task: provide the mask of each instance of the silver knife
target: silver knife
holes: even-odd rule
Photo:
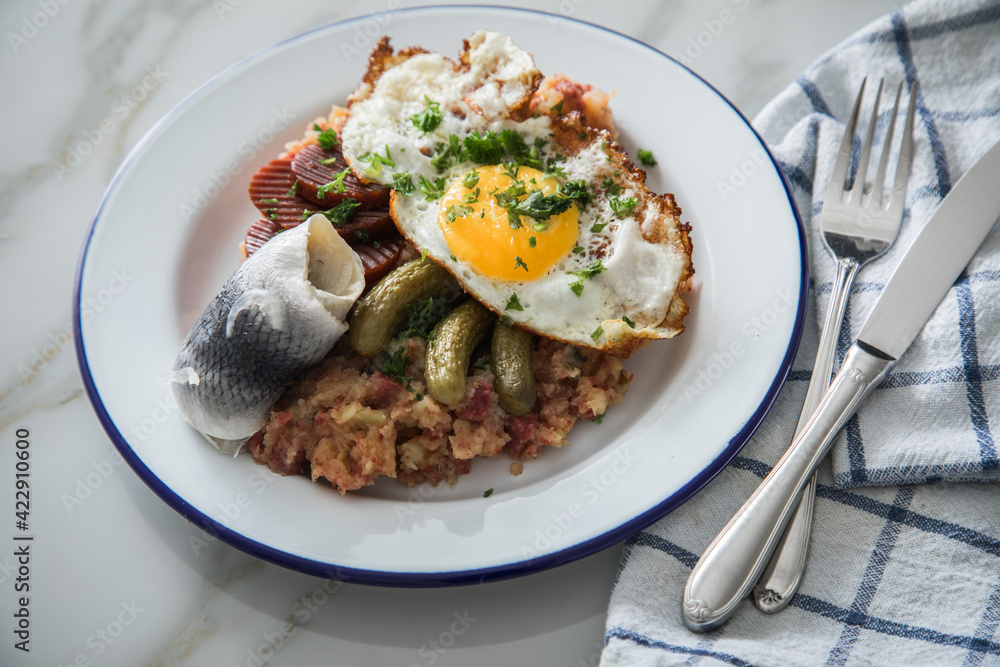
[[[984,240],[1000,214],[1000,143],[991,148],[957,183],[925,225],[891,277],[815,413],[768,476],[702,554],[689,577],[684,592],[682,608],[684,624],[693,631],[704,632],[718,628],[730,618],[760,576],[797,505],[803,487],[825,455],[837,433],[875,387],[879,385],[912,342]]]

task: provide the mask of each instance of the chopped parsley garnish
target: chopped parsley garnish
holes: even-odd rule
[[[434,336],[433,330],[438,321],[446,314],[451,307],[451,302],[446,299],[428,297],[406,305],[406,319],[399,333],[397,338],[422,338],[430,341]]]
[[[473,370],[487,370],[491,364],[491,355],[486,355],[480,359],[469,367]]]
[[[445,213],[447,222],[450,223],[454,222],[457,218],[465,216],[473,212],[473,207],[461,204],[456,204],[448,207]]]
[[[517,297],[516,293],[512,293],[506,304],[504,310],[511,310],[522,311],[524,310]]]
[[[621,319],[627,325],[631,328],[635,329],[635,324],[631,319],[626,316],[623,315]]]
[[[601,186],[608,196],[615,196],[621,193],[623,190],[622,186],[617,183],[610,177],[605,176],[602,180]]]
[[[504,129],[499,132],[489,131],[481,135],[477,130],[465,137],[462,143],[466,159],[479,164],[488,165],[493,165],[505,162],[514,162],[521,166],[527,166],[543,171],[544,166],[540,157],[540,150],[545,141],[536,141],[531,147],[526,143],[524,137],[519,133],[510,129]]]
[[[595,417],[590,420],[596,423],[600,425],[603,421],[604,415],[606,413],[600,413],[602,414],[595,415]]]
[[[291,197],[296,196],[299,182],[296,178],[289,190],[286,194],[286,196]]]
[[[473,191],[468,193],[462,197],[462,202],[468,204],[474,203],[478,202],[480,197],[481,191],[478,187]]]
[[[583,280],[590,279],[602,272],[605,268],[601,259],[597,259],[583,269],[568,272],[571,275],[577,276],[580,280],[570,284],[570,288],[577,296],[581,296],[584,286]]]
[[[594,233],[600,233],[609,223],[596,223],[591,227],[590,231]]]
[[[342,226],[352,218],[355,210],[361,203],[351,198],[346,198],[335,207],[321,212],[334,226],[338,227]]]
[[[314,212],[304,208],[300,216],[299,221],[303,221],[310,217]]]
[[[566,98],[562,99],[556,104],[551,107],[551,111],[558,115],[563,115],[563,106]]]
[[[407,365],[409,358],[406,354],[406,349],[402,346],[398,346],[391,355],[385,351],[381,352],[379,370],[396,382],[404,386],[412,392],[411,384],[412,378],[406,375]]]
[[[419,188],[428,201],[433,201],[442,197],[445,191],[445,179],[441,177],[432,182],[427,180],[423,175],[419,175]]]
[[[590,279],[605,270],[605,268],[601,259],[595,259],[590,265],[583,269],[568,272],[572,275],[574,275],[584,279]]]
[[[532,190],[524,200],[513,198],[508,201],[501,201],[498,194],[497,203],[505,208],[508,213],[508,217],[512,227],[520,227],[520,216],[523,215],[531,218],[539,222],[544,222],[553,215],[558,215],[569,209],[574,200],[559,194],[546,195],[540,190]],[[542,231],[548,226],[545,224],[532,226],[535,231]]]
[[[440,142],[436,144],[433,158],[431,160],[431,164],[436,168],[439,173],[443,173],[456,162],[461,162],[465,159],[462,141],[457,135],[451,133],[447,144]]]
[[[582,246],[575,246],[571,251],[575,254],[579,254],[584,252],[586,249]]]
[[[337,146],[338,142],[337,136],[335,131],[329,128],[321,130],[318,125],[314,124],[313,129],[320,132],[317,136],[317,142],[322,149],[326,151],[332,151]]]
[[[421,260],[423,260],[427,258],[428,252],[426,248],[421,250]]]
[[[431,100],[428,96],[424,95],[424,99],[426,105],[425,109],[411,117],[411,121],[415,127],[425,134],[432,131],[438,127],[443,120],[443,115],[440,110],[439,103]]]
[[[331,182],[318,188],[317,193],[317,197],[320,199],[325,199],[325,196],[332,190],[337,194],[342,194],[346,193],[346,186],[343,184],[346,177],[350,172],[350,168],[346,168],[335,176]]]
[[[358,156],[358,161],[366,162],[370,165],[366,170],[367,174],[372,177],[376,177],[381,173],[384,166],[395,168],[396,164],[391,157],[388,144],[385,145],[385,156],[381,155],[377,152],[372,153],[368,153]]]
[[[519,255],[515,259],[515,268],[523,268],[527,273],[529,270],[527,265]]]
[[[627,198],[612,197],[608,200],[614,214],[620,218],[628,217],[633,211],[637,204],[637,200],[631,197]]]
[[[415,187],[412,180],[412,175],[408,172],[398,172],[393,175],[393,189],[404,195],[412,194],[415,190]]]
[[[276,209],[274,208],[268,208],[264,210],[267,214],[267,215],[270,220],[274,220],[276,217]]]
[[[500,164],[505,174],[512,180],[517,181],[518,172],[520,167],[516,162],[507,162]]]
[[[603,333],[603,328],[602,326],[598,326],[598,327],[590,336],[592,339],[596,341],[604,332]]]
[[[463,176],[462,184],[466,189],[471,190],[476,187],[479,182],[480,178],[478,170],[474,169]]]
[[[509,327],[513,325],[513,321],[511,317],[508,315],[503,315],[501,318],[501,323]]]
[[[529,239],[529,247],[536,247],[536,242],[537,244],[536,237],[534,236],[530,236]]]
[[[494,490],[493,488],[489,488],[483,493],[483,497],[486,498],[490,497],[493,494]]]
[[[590,193],[587,188],[586,182],[581,178],[576,180],[568,181],[560,185],[558,192],[564,197],[574,200],[582,207],[586,207],[590,201],[591,197]]]
[[[639,149],[638,148],[637,156],[642,165],[649,166],[656,166],[657,162],[651,150]]]
[[[368,244],[372,241],[372,237],[370,233],[367,229],[360,228],[354,230],[353,234],[356,239],[362,243]]]
[[[261,198],[260,203],[273,204],[277,204],[278,200],[275,198],[269,198],[267,199],[262,199]]]

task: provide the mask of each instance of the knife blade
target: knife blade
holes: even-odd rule
[[[768,476],[710,544],[692,570],[684,590],[682,612],[685,625],[695,632],[708,632],[727,622],[760,576],[797,505],[803,487],[827,452],[834,437],[873,389],[879,385],[928,320],[984,240],[1000,214],[1000,188],[996,187],[1000,170],[1000,142],[988,151],[954,186],[916,238],[891,277],[816,411]]]

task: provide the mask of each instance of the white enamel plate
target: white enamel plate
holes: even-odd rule
[[[640,42],[592,25],[519,9],[436,7],[366,17],[328,26],[279,44],[227,70],[186,99],[147,134],[117,172],[97,212],[80,260],[76,287],[77,355],[89,397],[107,432],[128,463],[159,496],[189,520],[236,547],[270,561],[316,575],[387,585],[434,585],[475,582],[529,573],[573,560],[620,541],[679,506],[717,473],[743,446],[775,398],[787,374],[801,333],[807,284],[804,235],[793,202],[772,159],[745,119],[716,91],[683,66]],[[535,55],[539,68],[617,93],[611,103],[626,150],[651,149],[660,163],[648,170],[651,190],[673,192],[693,230],[695,281],[686,333],[674,340],[655,343],[626,362],[636,377],[627,397],[599,423],[580,423],[570,432],[570,447],[546,451],[516,478],[509,473],[509,458],[480,461],[454,486],[408,488],[388,478],[346,497],[304,477],[279,477],[243,455],[235,459],[220,454],[182,420],[159,376],[170,369],[182,336],[239,262],[238,244],[257,215],[246,194],[250,176],[357,86],[375,38],[388,33],[396,47],[419,45],[456,58],[463,39],[481,27],[504,32]]]

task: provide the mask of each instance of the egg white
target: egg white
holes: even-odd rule
[[[443,177],[446,189],[478,165],[471,162],[454,164],[441,174],[431,162],[436,146],[447,143],[450,135],[465,136],[511,129],[521,134],[530,147],[537,139],[546,141],[540,156],[545,164],[558,156],[567,180],[584,180],[593,200],[580,211],[576,245],[584,252],[567,254],[544,275],[525,282],[497,280],[481,274],[452,253],[438,223],[440,205],[417,189],[409,196],[394,190],[391,210],[398,229],[419,249],[451,271],[466,290],[490,309],[539,334],[580,345],[611,348],[619,337],[669,338],[677,329],[662,326],[680,282],[688,271],[689,259],[675,244],[647,242],[642,233],[643,218],[655,207],[638,206],[630,215],[620,218],[613,212],[602,184],[609,178],[624,189],[616,196],[644,201],[651,193],[637,191],[637,184],[624,176],[618,162],[612,159],[609,136],[597,134],[591,142],[571,154],[553,141],[553,120],[548,116],[516,120],[511,118],[539,80],[531,55],[515,46],[508,36],[480,31],[471,37],[467,69],[458,68],[454,62],[438,54],[421,53],[385,70],[372,88],[357,92],[341,135],[345,158],[359,176],[391,186],[395,175],[408,171],[416,186],[421,176],[431,182]],[[426,135],[410,119],[426,108],[428,98],[438,104],[444,119]],[[591,266],[599,259],[604,269],[587,279],[571,273]],[[379,163],[372,168],[371,154],[386,155],[393,164]],[[515,294],[522,310],[507,307]],[[583,287],[578,296],[570,286],[582,281]]]

